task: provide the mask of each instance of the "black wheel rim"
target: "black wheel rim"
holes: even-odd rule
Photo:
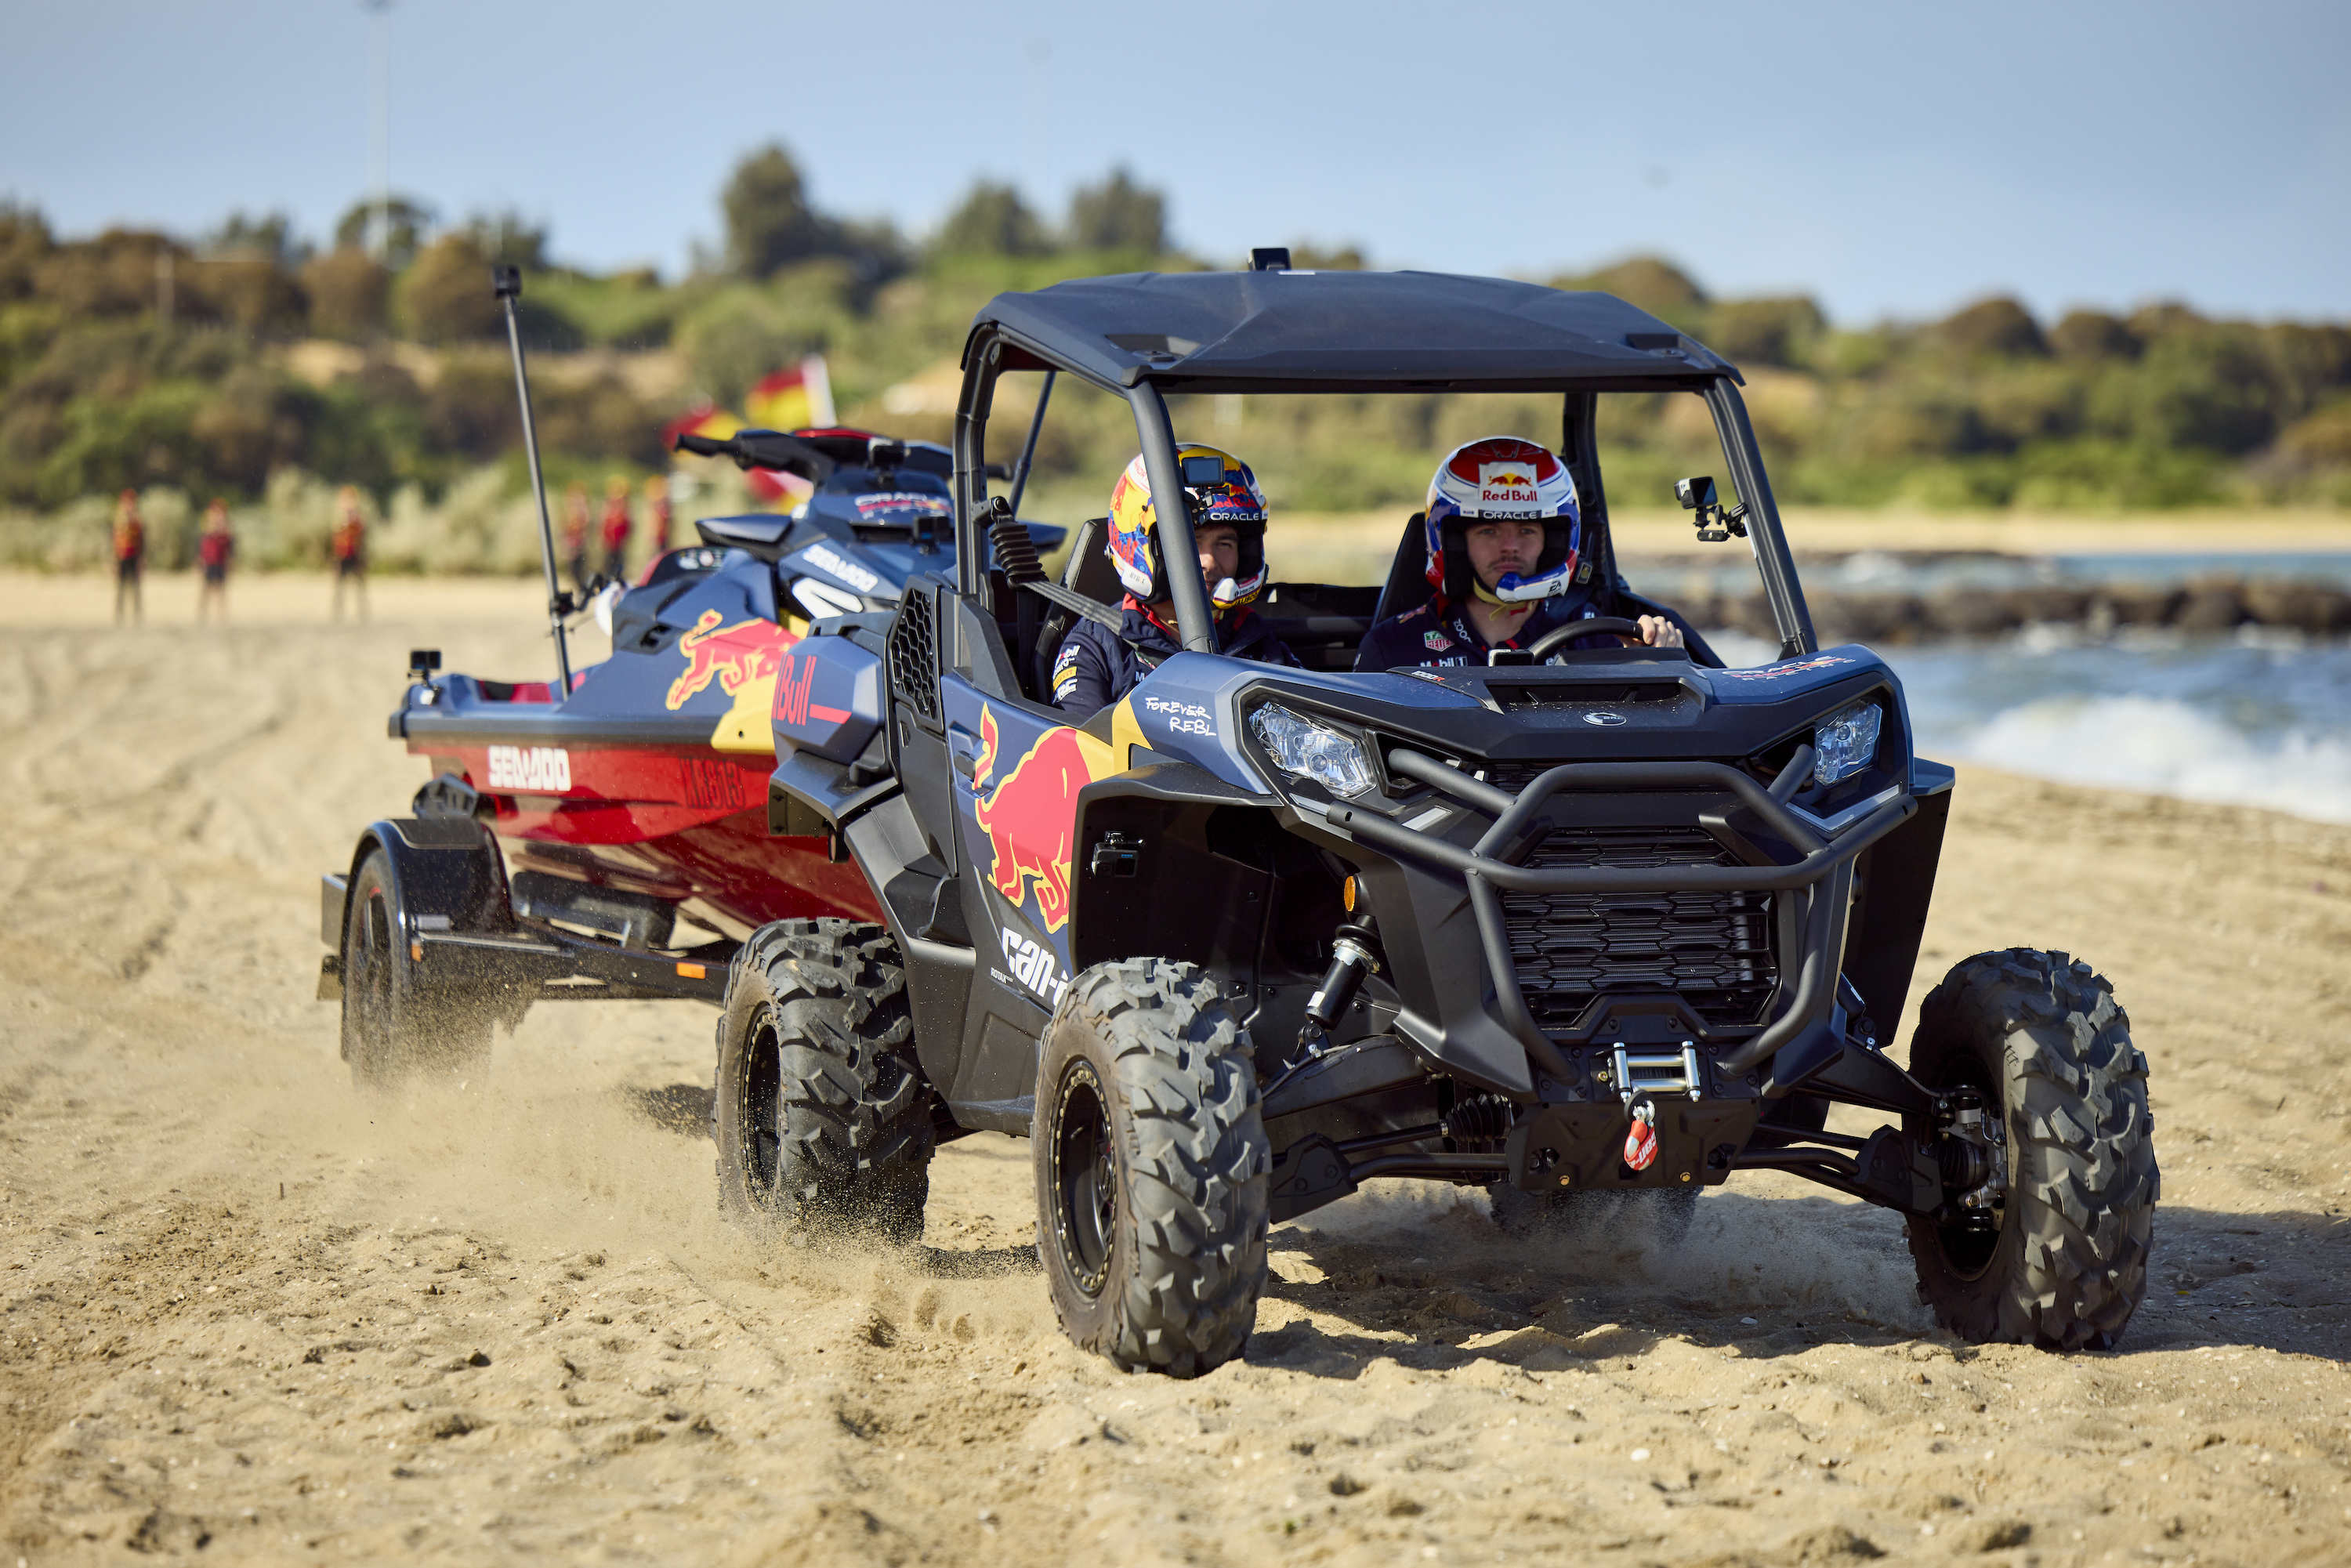
[[[779,1041],[771,1012],[760,1014],[742,1057],[740,1092],[742,1111],[741,1159],[750,1194],[762,1207],[773,1205],[780,1180],[783,1120]]]
[[[2009,1211],[2004,1192],[1994,1207],[1994,1225],[1984,1228],[1951,1225],[1936,1226],[1936,1235],[1946,1266],[1961,1280],[1973,1281],[1981,1277],[1994,1263]],[[2000,1086],[1989,1081],[1996,1076],[1972,1062],[1957,1063],[1943,1075],[1942,1089],[1974,1088],[1983,1094],[1987,1109],[1997,1116],[2002,1135],[2008,1134],[2007,1106]],[[2014,1182],[2014,1139],[2006,1141],[2009,1181]]]
[[[1106,1280],[1117,1220],[1117,1173],[1106,1100],[1092,1067],[1081,1060],[1065,1073],[1056,1100],[1050,1133],[1054,1234],[1061,1258],[1076,1288],[1089,1297],[1099,1295]]]

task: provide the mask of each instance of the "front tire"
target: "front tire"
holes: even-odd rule
[[[912,1244],[921,1239],[935,1139],[932,1091],[916,1058],[902,962],[885,928],[831,918],[778,921],[758,930],[735,959],[719,1028],[714,1106],[722,1207],[734,1218],[756,1228]]]
[[[1907,1221],[1924,1299],[1951,1332],[1971,1342],[2035,1343],[2061,1350],[2111,1348],[2143,1298],[2159,1179],[2147,1093],[2147,1063],[2106,980],[2064,954],[2017,949],[1978,955],[1955,967],[1924,1003],[1911,1050],[1911,1074],[1932,1090],[1974,1086],[2001,1114],[2009,1174],[1994,1228],[1972,1228],[1917,1216]]]
[[[1270,1158],[1248,1042],[1213,983],[1192,964],[1135,958],[1090,968],[1069,987],[1047,1030],[1040,1068],[1032,1142],[1039,1198],[1039,1247],[1056,1314],[1071,1339],[1125,1369],[1200,1375],[1242,1354],[1266,1279]]]

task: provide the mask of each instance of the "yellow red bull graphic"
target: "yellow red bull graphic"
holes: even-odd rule
[[[707,609],[679,640],[678,649],[687,661],[685,669],[674,680],[664,698],[665,706],[674,712],[715,683],[734,701],[714,727],[709,744],[719,750],[766,751],[773,747],[768,716],[775,698],[779,663],[799,637],[778,623],[753,618],[727,626],[720,611]]]

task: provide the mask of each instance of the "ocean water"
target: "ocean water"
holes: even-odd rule
[[[2253,627],[2220,638],[2128,631],[2096,639],[2064,628],[2032,628],[2001,640],[1882,650],[1904,683],[1920,753],[1948,762],[1971,762],[2053,780],[2262,808],[2325,822],[2351,822],[2351,644]],[[1763,663],[1771,650],[1755,640],[1726,633],[1709,638],[1732,664]]]
[[[1919,552],[1866,550],[1799,559],[1803,583],[1811,592],[1931,594],[1946,589],[2006,590],[2063,585],[2086,588],[2104,585],[2176,587],[2209,576],[2245,580],[2291,578],[2351,589],[2351,552],[2116,552],[2072,555],[2022,556],[1987,551]],[[1712,558],[1626,558],[1625,573],[1642,590],[1667,598],[1752,591],[1757,584],[1755,567],[1744,553]]]

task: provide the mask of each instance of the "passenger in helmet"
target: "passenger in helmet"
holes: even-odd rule
[[[1089,620],[1077,622],[1059,647],[1052,669],[1051,692],[1053,703],[1082,718],[1119,700],[1153,669],[1181,649],[1145,465],[1138,455],[1113,486],[1106,548],[1125,590],[1118,632]],[[1270,632],[1252,608],[1267,580],[1264,547],[1266,513],[1263,495],[1249,467],[1226,452],[1186,444],[1176,454],[1202,572],[1209,585],[1218,652],[1228,655],[1295,667],[1298,660]]]
[[[1614,586],[1595,580],[1594,565],[1583,552],[1581,511],[1573,478],[1555,455],[1538,444],[1511,437],[1488,437],[1459,446],[1440,464],[1429,486],[1426,514],[1426,574],[1433,594],[1425,604],[1374,624],[1358,650],[1357,671],[1378,671],[1411,665],[1484,664],[1494,648],[1522,648],[1573,620],[1618,613]],[[1570,641],[1571,647],[1641,643],[1669,647],[1686,646],[1687,627],[1677,615],[1640,613],[1641,638],[1598,636]]]

